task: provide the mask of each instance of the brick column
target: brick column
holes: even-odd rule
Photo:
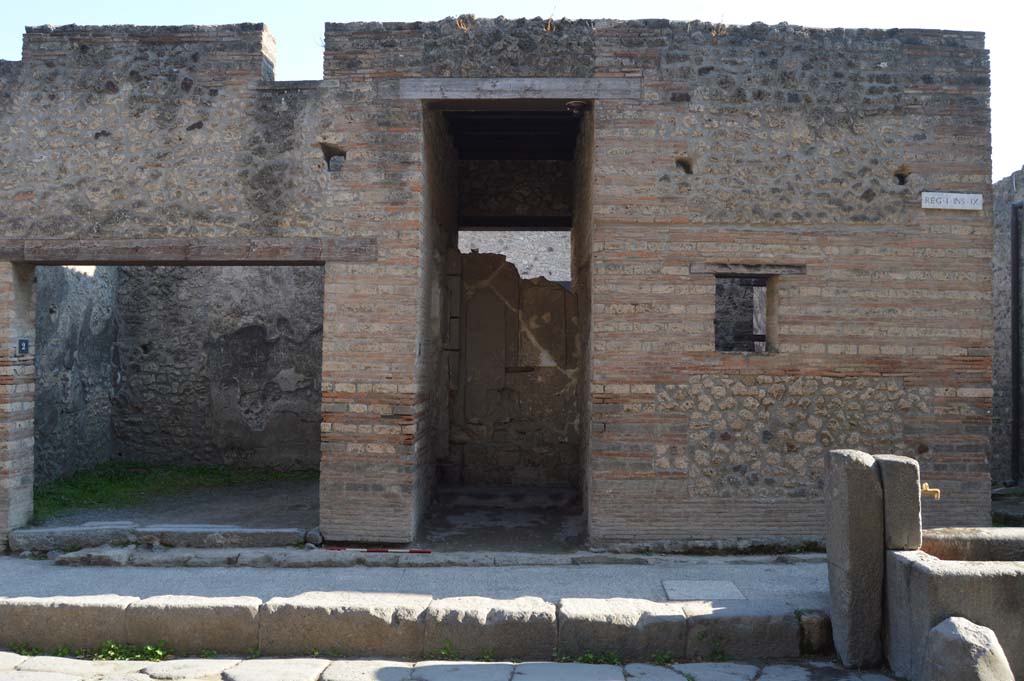
[[[35,377],[34,356],[35,351],[34,266],[0,262],[0,545],[5,544],[7,532],[28,522],[32,515],[33,495],[33,432]],[[19,343],[22,339],[28,341],[28,352],[19,352]]]
[[[417,401],[415,385],[416,329],[415,277],[410,285],[405,272],[390,273],[378,264],[349,264],[332,262],[325,265],[320,494],[320,517],[322,536],[331,541],[398,543],[411,542],[416,532],[416,454],[415,445]]]

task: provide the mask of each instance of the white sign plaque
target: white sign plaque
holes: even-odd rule
[[[921,192],[922,208],[931,209],[964,210],[970,210],[979,211],[983,210],[983,194],[935,192]]]

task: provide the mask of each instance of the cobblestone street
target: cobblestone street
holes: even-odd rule
[[[427,661],[416,663],[381,660],[351,660],[333,661],[315,658],[293,659],[184,659],[159,662],[91,661],[52,657],[25,657],[0,652],[0,679],[14,681],[145,681],[151,679],[182,681],[348,681],[624,681],[629,678],[650,681],[854,681],[889,681],[892,677],[880,673],[847,671],[827,662],[799,662],[762,665],[750,663],[695,663],[660,666],[645,664],[610,665],[544,662],[483,662]]]

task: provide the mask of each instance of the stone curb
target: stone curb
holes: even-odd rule
[[[116,595],[98,595],[92,596],[35,598],[30,597],[0,598],[0,646],[8,648],[21,645],[48,650],[55,650],[65,646],[71,648],[97,648],[107,640],[124,641],[128,638],[125,613],[128,607],[142,599]]]
[[[473,597],[435,599],[427,595],[356,592],[312,592],[264,601],[253,597],[212,598],[176,595],[142,599],[115,595],[38,598],[0,598],[0,647],[28,646],[44,650],[96,648],[108,640],[142,645],[164,640],[172,650],[189,654],[211,649],[224,653],[246,653],[258,648],[263,654],[285,656],[323,654],[338,657],[377,657],[416,658],[445,652],[472,658],[490,656],[499,659],[550,659],[554,656],[614,653],[627,660],[647,660],[666,653],[678,658],[727,656],[735,658],[796,658],[802,653],[821,653],[829,647],[828,616],[821,612],[799,613],[782,603],[766,601],[659,602],[636,599],[562,599],[557,605],[532,596],[507,600]]]
[[[450,647],[470,659],[488,656],[497,659],[550,659],[558,647],[557,609],[555,605],[536,597],[523,597],[507,600],[478,597],[457,597],[433,600],[425,611],[424,655]]]
[[[125,613],[128,644],[144,645],[163,640],[171,649],[181,653],[198,654],[207,648],[221,653],[245,653],[259,647],[259,612],[263,601],[254,597],[215,598],[175,595],[167,595],[149,598],[130,604]]]

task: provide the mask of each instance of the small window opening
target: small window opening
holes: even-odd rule
[[[894,173],[894,176],[896,180],[898,185],[906,185],[909,177],[911,173],[907,166],[899,166]]]
[[[336,144],[321,142],[320,146],[323,153],[328,172],[339,172],[344,166],[347,156],[346,151]]]
[[[691,158],[684,156],[676,158],[675,163],[676,167],[681,170],[686,174],[693,174],[693,162]]]
[[[775,345],[771,339],[774,323],[774,313],[773,276],[742,277],[730,276],[716,276],[715,289],[715,347],[717,351],[728,351],[762,353],[772,351]]]

